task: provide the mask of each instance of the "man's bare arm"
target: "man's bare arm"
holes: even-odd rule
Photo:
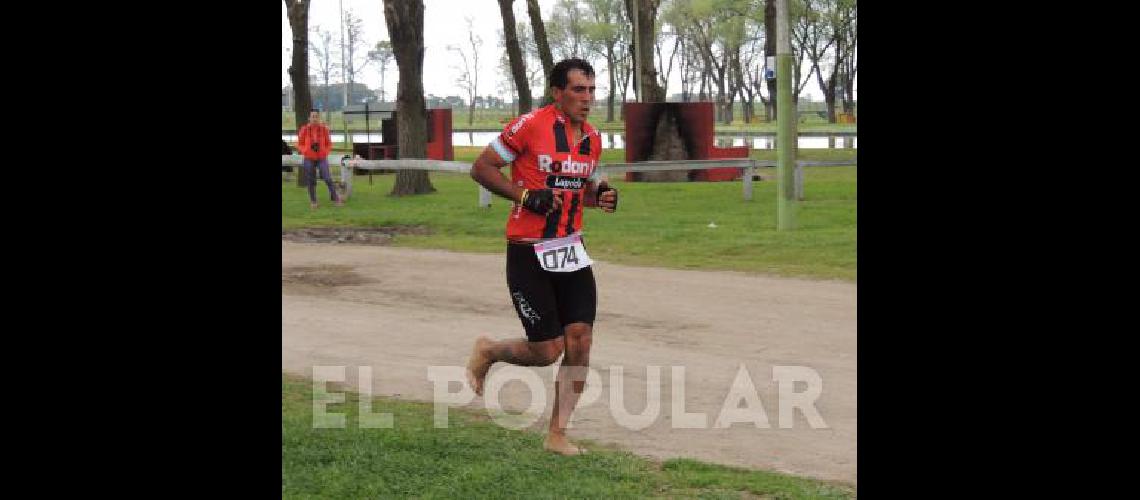
[[[470,171],[471,178],[493,193],[517,203],[521,201],[523,188],[514,186],[501,172],[501,168],[507,164],[491,146],[487,146],[475,161]]]
[[[537,203],[533,199],[523,203],[522,197],[525,189],[514,185],[501,173],[501,168],[508,163],[492,147],[488,145],[476,160],[471,169],[470,174],[473,179],[488,190],[515,203],[522,204],[541,213],[547,213],[561,208],[561,197],[552,196],[549,192],[539,193],[546,197],[546,201]]]

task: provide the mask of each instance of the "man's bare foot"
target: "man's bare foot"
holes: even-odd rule
[[[477,395],[482,396],[485,376],[492,363],[483,353],[491,341],[486,336],[480,336],[475,341],[470,358],[467,364],[467,378],[469,384]]]
[[[556,453],[568,456],[573,456],[587,453],[586,450],[570,442],[565,435],[552,432],[548,433],[544,441],[544,449]]]

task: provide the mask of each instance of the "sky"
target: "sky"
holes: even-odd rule
[[[446,49],[448,45],[464,45],[468,43],[466,17],[473,18],[476,34],[484,40],[480,53],[479,94],[506,96],[499,88],[505,77],[498,70],[499,49],[497,32],[502,26],[497,0],[425,0],[425,46],[424,87],[425,93],[439,96],[466,95],[456,83],[459,73],[457,66],[461,64],[459,57]],[[309,15],[310,28],[319,26],[333,33],[333,43],[340,47],[340,5],[346,12],[352,10],[363,22],[364,38],[368,47],[373,47],[376,42],[388,39],[381,0],[311,0]],[[281,7],[282,61],[282,86],[290,84],[287,70],[290,64],[291,32],[283,1]],[[378,89],[381,81],[378,64],[370,63],[357,77],[357,81],[366,84],[369,88]],[[389,65],[384,87],[389,100],[394,100],[398,75],[394,61]],[[802,92],[813,100],[823,100],[814,76]],[[525,0],[515,0],[514,5],[516,21],[529,21]],[[680,74],[674,65],[667,90],[668,94],[680,93]],[[544,18],[548,18],[556,0],[538,0]],[[604,87],[608,78],[600,74],[605,69],[603,60],[591,61],[599,73],[598,83]],[[314,73],[312,59],[309,72]],[[600,90],[597,97],[604,98]]]

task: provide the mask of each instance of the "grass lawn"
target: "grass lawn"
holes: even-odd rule
[[[312,428],[312,381],[283,373],[282,380],[282,498],[387,498],[391,497],[456,498],[739,498],[746,494],[785,499],[854,498],[854,490],[849,486],[771,472],[739,469],[684,459],[657,462],[585,441],[591,452],[579,457],[562,457],[541,450],[542,434],[505,429],[492,422],[481,412],[450,408],[448,428],[433,427],[433,404],[374,398],[371,412],[393,414],[393,428],[359,428],[357,416],[359,395],[348,391],[344,403],[327,405],[326,411],[345,414],[346,428]]]
[[[634,183],[617,180],[612,183],[621,191],[620,211],[609,215],[595,209],[587,210],[584,225],[590,256],[603,261],[625,264],[690,269],[728,270],[851,281],[856,281],[856,190],[857,167],[805,167],[805,201],[799,204],[799,230],[776,232],[776,184],[769,180],[754,183],[753,201],[743,201],[741,182]],[[511,203],[496,196],[490,208],[479,208],[477,185],[465,174],[431,173],[435,194],[397,198],[389,196],[395,175],[375,175],[371,186],[366,175],[354,178],[354,194],[344,207],[333,207],[322,184],[318,188],[322,208],[309,210],[306,189],[296,187],[295,182],[282,182],[282,229],[328,226],[370,227],[396,225],[424,225],[431,229],[432,235],[400,235],[392,241],[398,246],[495,253],[504,252],[504,229]],[[800,159],[830,159],[851,158],[857,150],[820,149],[801,151]],[[456,161],[472,161],[480,148],[456,148]],[[623,162],[623,150],[605,150],[602,161]],[[775,159],[773,150],[753,150],[753,158]],[[762,175],[774,175],[774,169],[760,169]]]

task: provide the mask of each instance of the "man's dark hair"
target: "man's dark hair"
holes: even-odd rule
[[[560,89],[564,89],[568,82],[568,74],[570,70],[575,69],[581,70],[585,76],[595,76],[594,70],[590,64],[586,61],[578,58],[571,58],[560,61],[553,66],[550,77],[550,85]]]
[[[322,111],[318,108],[312,108],[310,112],[315,112],[319,113]]]

